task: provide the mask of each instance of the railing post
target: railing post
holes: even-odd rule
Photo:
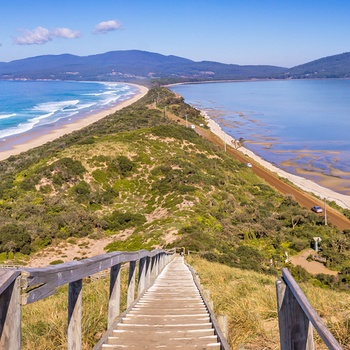
[[[135,290],[136,270],[136,261],[130,261],[129,268],[128,288],[127,299],[127,307],[128,307],[132,304],[135,299]]]
[[[69,283],[68,300],[68,350],[82,350],[82,279]]]
[[[145,258],[141,258],[139,261],[138,281],[138,296],[140,296],[144,290],[145,289],[146,281],[146,266],[147,268],[146,261],[146,256]]]
[[[225,338],[226,340],[228,336],[228,319],[226,315],[218,315],[217,318],[218,323],[221,330]]]
[[[150,287],[151,283],[151,259],[152,258],[148,257],[146,259],[146,289],[148,289]]]
[[[21,293],[20,282],[21,276],[15,278],[12,282],[0,295],[0,349],[9,350],[21,350],[21,310],[20,297]]]
[[[121,272],[120,274],[121,268],[121,264],[117,264],[117,265],[111,267],[110,272],[110,289],[109,296],[108,319],[108,329],[111,327],[114,320],[120,313],[120,288],[121,276],[120,278]]]
[[[161,273],[164,267],[164,254],[161,253],[159,256],[159,265],[158,276]]]
[[[151,282],[152,284],[155,280],[157,275],[157,255],[151,258],[150,274]]]
[[[291,291],[282,279],[276,282],[277,303],[278,309],[278,318],[280,334],[280,350],[314,350],[313,331],[313,327],[311,323]]]

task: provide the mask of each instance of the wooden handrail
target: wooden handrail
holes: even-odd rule
[[[21,306],[35,302],[54,294],[57,287],[68,284],[68,350],[80,350],[82,346],[82,334],[81,330],[82,320],[82,279],[110,268],[110,290],[108,310],[108,328],[120,314],[120,276],[121,264],[129,263],[128,295],[127,296],[128,304],[132,304],[135,298],[135,290],[138,296],[151,286],[158,275],[169,261],[173,258],[175,251],[155,250],[151,251],[141,250],[134,252],[113,252],[78,261],[74,261],[42,268],[32,268],[22,267],[15,269],[8,269],[0,270],[0,349],[9,350],[21,350]],[[137,286],[135,273],[137,262],[139,271]],[[21,295],[21,290],[26,293]]]
[[[20,271],[16,270],[0,270],[0,349],[20,349],[21,338],[21,334],[20,330],[21,322],[20,296]]]
[[[292,349],[299,350],[314,350],[313,331],[313,326],[329,349],[334,350],[342,350],[342,348],[327,328],[306,297],[296,282],[287,268],[282,268],[282,278],[276,282],[276,287],[280,336],[281,350],[288,350]]]

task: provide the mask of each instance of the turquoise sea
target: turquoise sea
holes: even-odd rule
[[[350,80],[333,79],[335,80],[301,80],[257,81],[193,84],[171,86],[171,90],[183,96],[186,102],[199,109],[203,110],[220,125],[225,132],[235,138],[241,137],[245,140],[245,147],[249,149],[266,160],[284,170],[310,179],[321,184],[334,189],[341,193],[350,194]]]
[[[27,133],[35,130],[39,128],[47,128],[47,131],[57,123],[69,123],[75,120],[108,108],[122,101],[130,98],[138,92],[138,88],[134,86],[121,83],[87,82],[47,81],[0,81],[0,140],[3,146],[9,138]]]

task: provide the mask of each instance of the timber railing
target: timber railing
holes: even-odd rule
[[[68,350],[82,350],[82,297],[83,279],[108,269],[110,270],[110,285],[107,328],[109,328],[115,319],[120,313],[120,273],[122,264],[129,263],[129,269],[127,300],[127,308],[135,302],[135,293],[139,297],[151,286],[166,264],[170,262],[175,255],[175,251],[154,250],[150,252],[145,250],[134,252],[114,252],[76,261],[40,268],[22,268],[0,270],[0,349],[9,350],[21,350],[21,319],[22,311],[21,306],[35,302],[54,294],[57,287],[68,284]],[[138,266],[138,277],[136,283],[136,274]]]
[[[293,278],[287,268],[282,268],[282,278],[277,281],[276,285],[278,312],[278,316],[280,336],[280,350],[314,350],[313,328],[315,329],[328,348],[332,350],[342,350],[342,348],[327,328],[319,316],[313,308],[299,286]]]

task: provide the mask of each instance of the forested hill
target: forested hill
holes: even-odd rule
[[[291,196],[283,196],[255,175],[251,168],[233,158],[221,148],[199,136],[194,129],[185,127],[177,122],[186,114],[189,122],[198,128],[206,122],[200,112],[184,103],[183,99],[164,88],[150,89],[148,94],[136,103],[89,126],[34,149],[0,162],[0,256],[2,260],[12,258],[18,263],[26,263],[29,255],[61,242],[71,243],[84,236],[93,239],[112,236],[115,241],[106,247],[107,251],[149,249],[160,247],[182,246],[198,253],[205,258],[240,268],[279,274],[285,259],[285,250],[291,255],[309,247],[314,236],[322,238],[322,253],[331,269],[342,270],[341,280],[321,276],[319,282],[349,289],[350,273],[348,264],[350,251],[350,235],[324,223],[324,219],[307,209],[301,208]],[[307,280],[307,272],[299,269],[298,274]],[[274,266],[269,263],[273,258]]]
[[[350,52],[323,58],[291,68],[287,68],[265,65],[246,65],[228,64],[206,61],[197,62],[184,58],[171,55],[167,56],[156,53],[134,50],[126,51],[115,51],[82,57],[68,54],[56,55],[47,55],[28,58],[0,64],[0,79],[47,79],[80,80],[143,82],[148,83],[155,81],[162,83],[188,82],[226,80],[254,79],[323,78],[350,78]]]
[[[317,60],[301,65],[294,67],[288,70],[286,76],[293,78],[350,78],[350,53],[342,53],[342,54],[326,57]]]
[[[0,79],[53,79],[119,81],[148,81],[152,80],[181,81],[198,81],[209,80],[267,78],[284,72],[285,68],[270,66],[242,66],[234,64],[225,64],[207,61],[197,62],[187,59],[171,55],[167,56],[155,53],[136,50],[114,51],[101,54],[82,57],[67,54],[61,55],[47,55],[17,60],[7,63],[0,63]]]

